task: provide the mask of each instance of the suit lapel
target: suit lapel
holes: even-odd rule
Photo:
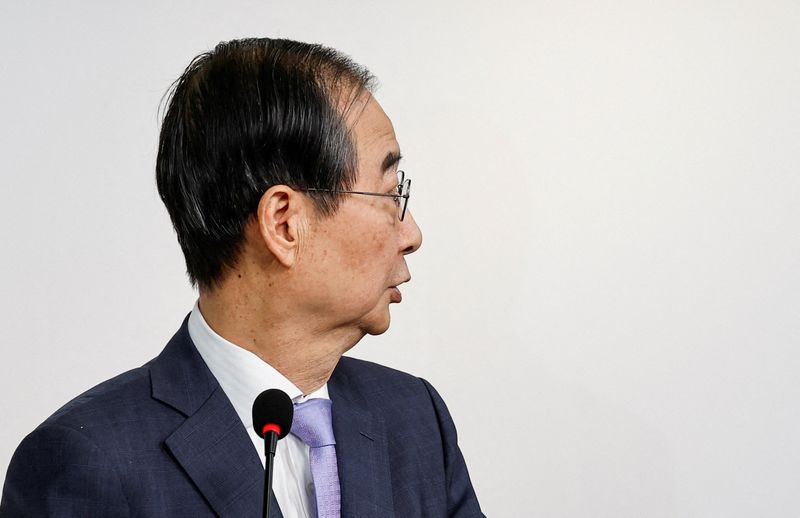
[[[348,381],[347,375],[338,367],[329,381],[328,387],[332,403],[332,421],[336,445],[337,460],[341,490],[342,516],[379,516],[389,518],[394,517],[387,440],[383,420],[368,409],[365,399],[353,389],[354,385]]]
[[[246,431],[223,391],[218,388],[196,413],[190,416],[166,441],[166,445],[218,515],[235,517],[258,516],[263,492],[263,469]]]
[[[261,515],[264,479],[264,470],[247,432],[229,400],[203,361],[190,339],[187,326],[188,317],[159,357],[150,366],[153,397],[171,406],[185,415],[187,419],[165,441],[166,446],[218,516],[225,517],[253,517]],[[273,495],[271,496],[271,518],[283,518]]]

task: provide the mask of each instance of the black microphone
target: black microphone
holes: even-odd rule
[[[273,474],[273,464],[278,440],[284,438],[290,431],[292,423],[294,410],[292,401],[286,393],[278,389],[269,389],[262,392],[254,401],[252,410],[254,431],[265,439],[265,449],[266,463],[263,508],[263,518],[269,518],[270,506],[270,496]]]

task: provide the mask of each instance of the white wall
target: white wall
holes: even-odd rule
[[[156,355],[194,302],[168,218],[157,197],[153,175],[160,97],[194,55],[232,37],[266,35],[320,42],[339,48],[371,68],[383,82],[378,97],[393,120],[415,185],[411,207],[426,236],[422,250],[409,260],[414,278],[386,336],[364,339],[353,354],[423,375],[441,390],[459,426],[461,445],[487,516],[605,517],[795,517],[800,515],[800,406],[800,61],[800,4],[793,1],[497,2],[197,2],[174,2],[4,2],[0,7],[0,198],[2,351],[0,355],[0,471],[23,436],[76,393]]]

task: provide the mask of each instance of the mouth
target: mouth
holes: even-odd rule
[[[397,303],[403,302],[402,301],[402,294],[399,289],[395,286],[389,288],[390,292],[390,302]]]
[[[402,294],[398,287],[399,285],[410,281],[410,278],[407,278],[396,285],[389,287],[390,293],[390,301],[394,303],[398,303],[402,302]]]

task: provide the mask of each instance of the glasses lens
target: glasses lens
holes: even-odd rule
[[[411,180],[407,179],[401,183],[399,187],[400,201],[400,221],[403,221],[406,211],[408,203],[410,196],[410,190]]]

